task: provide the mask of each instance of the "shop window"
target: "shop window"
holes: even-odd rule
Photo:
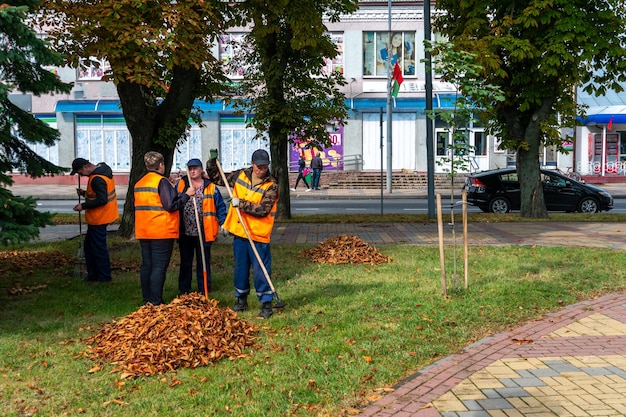
[[[219,149],[220,155],[220,161],[224,170],[228,172],[239,169],[249,167],[252,153],[257,149],[261,148],[270,152],[268,140],[262,140],[254,139],[257,133],[256,129],[252,128],[246,126],[246,117],[231,115],[224,115],[220,117],[220,145]]]
[[[436,155],[439,156],[443,156],[447,155],[448,146],[449,140],[448,141],[449,136],[448,132],[447,132],[440,131],[436,133]]]
[[[619,136],[619,141],[620,147],[619,145],[620,153],[620,161],[626,161],[626,131],[618,131],[617,133]]]
[[[130,135],[126,126],[125,121],[122,115],[94,115],[76,115],[76,156],[85,158],[96,164],[100,162],[104,162],[111,167],[114,172],[124,171],[126,172],[130,171]]]
[[[229,33],[220,35],[219,40],[219,59],[226,70],[229,78],[233,79],[242,78],[245,73],[245,68],[241,59],[243,48],[245,48],[245,34],[241,33]]]
[[[186,174],[186,163],[193,158],[204,160],[205,155],[202,155],[201,138],[201,134],[199,126],[194,123],[186,133],[186,140],[177,145],[173,160],[172,169],[172,173],[176,170]]]
[[[386,77],[388,73],[388,58],[391,62],[391,67],[395,66],[396,61],[402,69],[404,76],[415,76],[415,32],[392,32],[391,37],[391,45],[389,42],[389,32],[363,32],[363,76]]]
[[[338,52],[337,56],[333,59],[328,58],[324,58],[325,65],[322,69],[322,75],[329,75],[333,72],[338,72],[343,74],[344,70],[344,51],[343,34],[337,33],[331,33],[327,35],[329,35]]]
[[[94,57],[87,59],[80,59],[79,66],[77,74],[77,80],[82,81],[90,81],[88,80],[100,81],[103,75],[111,71],[111,66],[108,60],[104,59],[97,59]]]
[[[486,136],[484,132],[476,131],[474,133],[474,154],[478,156],[478,155],[482,156],[487,155],[487,143]]]
[[[51,145],[47,145],[44,143],[33,143],[24,141],[25,144],[34,152],[39,156],[56,165],[59,165],[59,151],[58,142],[56,141]],[[56,116],[52,114],[49,115],[45,114],[34,115],[38,120],[45,122],[50,127],[56,129],[57,125]],[[11,130],[10,134],[21,139],[19,132],[16,126],[11,126],[10,130]]]

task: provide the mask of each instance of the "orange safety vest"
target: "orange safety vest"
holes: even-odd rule
[[[240,210],[241,216],[248,230],[253,241],[265,243],[269,243],[276,213],[277,203],[275,201],[271,211],[266,217],[257,217],[249,215]],[[256,204],[261,202],[266,190],[272,185],[272,181],[266,181],[256,186],[253,186],[243,169],[238,176],[233,189],[233,196],[250,202]],[[229,210],[224,224],[224,228],[238,237],[247,238],[246,234],[243,227],[240,222],[235,208],[231,206]]]
[[[154,172],[149,172],[135,184],[134,191],[135,221],[135,235],[137,239],[156,239],[179,238],[179,212],[169,212],[164,209],[158,191],[158,187],[161,180],[165,177],[158,173]]]
[[[92,188],[92,180],[96,177],[102,178],[105,181],[107,190],[107,203],[101,206],[85,210],[85,216],[86,220],[89,225],[98,225],[109,224],[115,221],[119,217],[119,213],[114,180],[113,179],[103,175],[96,174],[91,176],[90,176],[85,196],[86,201],[94,201],[96,198],[96,194]]]
[[[215,183],[209,183],[208,186],[203,189],[202,209],[201,213],[203,217],[203,234],[205,242],[214,242],[219,231],[219,225],[217,217],[217,212],[215,202],[213,196],[215,192]],[[182,178],[178,183],[178,190],[181,194],[189,184]],[[187,204],[194,204],[192,200]],[[183,212],[181,209],[181,216]]]

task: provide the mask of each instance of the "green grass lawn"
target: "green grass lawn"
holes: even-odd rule
[[[387,393],[395,384],[424,367],[472,343],[578,301],[622,290],[626,283],[622,265],[626,264],[626,253],[600,249],[553,247],[469,247],[469,289],[465,290],[453,277],[448,281],[448,298],[442,297],[438,248],[402,245],[380,246],[376,249],[392,258],[392,262],[380,265],[322,265],[300,256],[309,246],[272,244],[274,285],[287,308],[266,321],[256,320],[259,304],[250,296],[250,309],[239,317],[259,326],[257,346],[244,357],[194,369],[182,369],[162,375],[123,379],[112,364],[98,364],[89,357],[83,339],[97,332],[103,325],[137,310],[141,304],[138,268],[140,261],[139,243],[112,236],[108,241],[115,267],[111,284],[89,284],[73,277],[77,240],[51,244],[25,245],[0,252],[0,416],[337,416],[354,414],[357,409]],[[213,297],[223,309],[232,306],[232,247],[217,243],[212,249]],[[174,253],[164,293],[166,301],[172,301],[177,291],[178,253]],[[447,270],[452,270],[449,258]]]
[[[511,222],[611,222],[626,222],[626,214],[606,212],[596,213],[567,213],[556,212],[550,213],[548,219],[533,219],[521,218],[519,213],[496,214],[490,213],[468,213],[468,222],[486,222],[490,223]],[[375,222],[411,222],[415,223],[436,222],[436,219],[430,219],[427,214],[361,214],[357,215],[347,214],[324,215],[308,214],[298,214],[289,219],[278,220],[279,222],[290,223],[352,223]],[[53,220],[54,224],[78,224],[77,214],[54,214]],[[455,212],[455,218],[458,222],[461,218],[461,210]],[[443,220],[448,222],[450,215],[444,213]],[[83,216],[83,225],[85,221]]]

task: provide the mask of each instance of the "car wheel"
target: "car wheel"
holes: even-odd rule
[[[497,197],[493,199],[492,199],[489,205],[489,211],[495,213],[508,213],[511,209],[509,201],[505,198],[501,197]]]
[[[586,197],[581,200],[579,204],[578,211],[582,213],[597,213],[599,210],[599,206],[597,201],[593,198],[589,197]]]

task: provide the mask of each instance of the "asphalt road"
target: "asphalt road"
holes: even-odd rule
[[[428,213],[428,202],[426,198],[414,198],[408,199],[395,198],[383,200],[381,209],[381,199],[315,199],[291,200],[291,206],[292,214],[380,214],[382,209],[382,214],[407,214],[414,213],[421,214]],[[48,211],[54,213],[73,213],[72,209],[76,203],[68,200],[38,200],[38,211]],[[626,198],[615,198],[614,203],[614,208],[610,213],[626,213]],[[450,209],[450,202],[449,198],[442,198],[442,204],[445,209]],[[468,206],[468,212],[481,212],[477,207]],[[460,199],[455,201],[455,209],[461,210]],[[121,199],[118,203],[121,212],[125,201]]]

